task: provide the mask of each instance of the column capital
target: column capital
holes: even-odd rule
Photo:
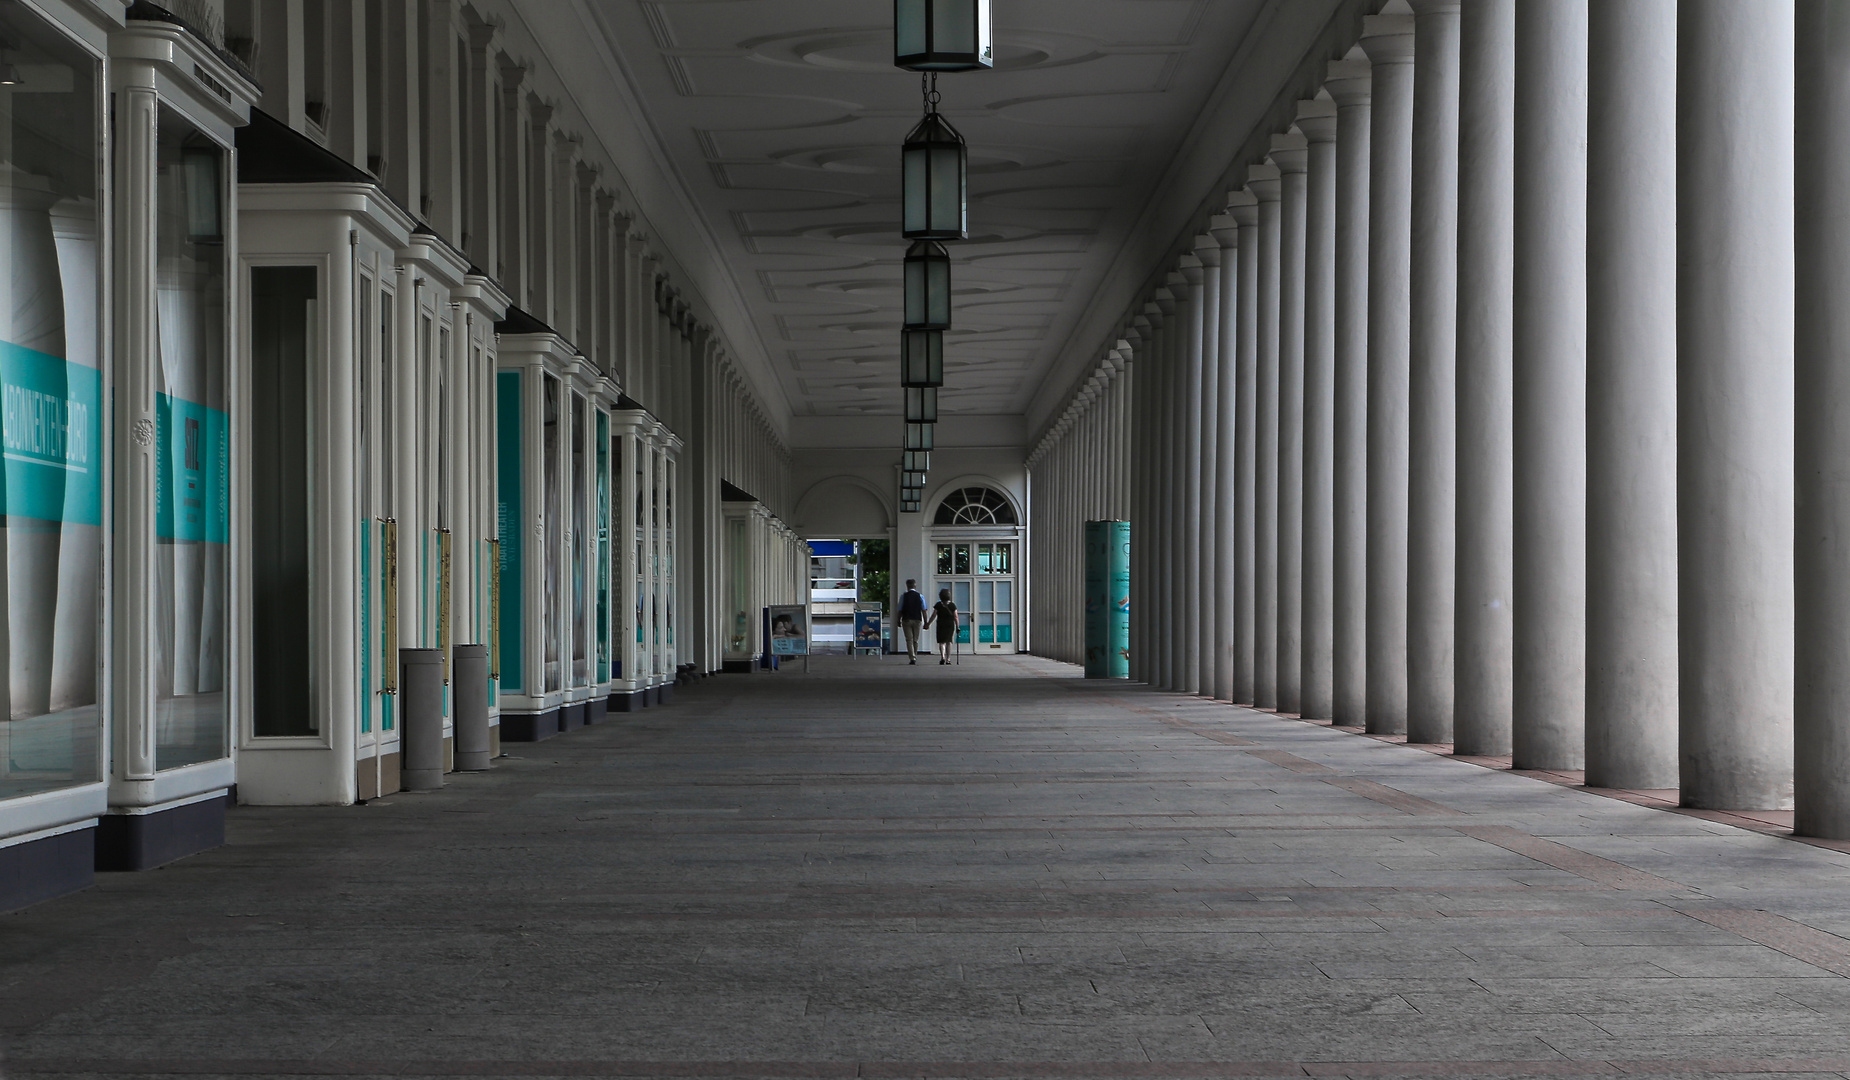
[[[1337,127],[1337,103],[1331,98],[1319,97],[1298,101],[1296,109],[1296,127],[1310,143],[1332,142],[1336,139]]]
[[[1276,202],[1281,198],[1280,169],[1270,162],[1248,166],[1248,188],[1259,202]]]
[[[1171,272],[1165,275],[1164,287],[1157,290],[1156,302],[1165,316],[1172,316],[1185,293],[1187,282],[1179,273]]]
[[[1461,7],[1461,0],[1408,0],[1416,18],[1430,15],[1459,14]]]
[[[1414,58],[1415,17],[1411,15],[1373,15],[1364,17],[1364,31],[1358,43],[1373,64],[1411,64]]]
[[[1258,221],[1258,197],[1249,188],[1230,194],[1227,210],[1241,229],[1256,226]]]
[[[1189,253],[1181,255],[1178,261],[1178,271],[1170,275],[1173,279],[1178,273],[1185,284],[1189,286],[1199,285],[1204,279],[1204,272],[1202,263],[1195,255]]]
[[[1328,63],[1326,68],[1325,87],[1339,107],[1366,106],[1371,103],[1372,85],[1372,65],[1366,58],[1346,58]]]
[[[1209,232],[1219,244],[1223,251],[1232,251],[1237,249],[1239,236],[1239,223],[1231,213],[1214,215],[1210,221]]]
[[[1148,338],[1153,326],[1145,314],[1140,313],[1132,318],[1124,332],[1125,338],[1129,343],[1134,355]]]
[[[1304,173],[1308,168],[1308,140],[1302,132],[1294,130],[1272,135],[1270,141],[1270,159],[1282,173]]]
[[[1146,321],[1150,337],[1162,329],[1166,316],[1164,307],[1153,296],[1152,300],[1144,305],[1143,316]],[[1173,297],[1169,296],[1167,289],[1159,289],[1155,291],[1166,298],[1169,305],[1173,309]]]
[[[1193,246],[1193,254],[1204,267],[1219,267],[1222,263],[1222,248],[1218,238],[1211,232],[1196,235]]]

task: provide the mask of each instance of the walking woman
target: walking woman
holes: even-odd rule
[[[958,633],[958,610],[951,599],[950,589],[940,589],[940,600],[934,605],[931,614],[927,617],[925,625],[929,627],[936,621],[936,640],[940,657],[940,665],[947,665],[951,663],[950,656]]]

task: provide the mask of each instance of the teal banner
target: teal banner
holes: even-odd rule
[[[1129,678],[1129,580],[1130,524],[1122,521],[1087,521],[1084,527],[1085,678]]]
[[[4,453],[5,515],[100,526],[102,498],[101,371],[11,343],[0,342],[0,442]]]
[[[160,539],[229,543],[228,417],[225,412],[170,395],[156,394],[157,485],[156,490],[156,536]]]
[[[500,541],[500,595],[499,604],[501,643],[500,688],[516,691],[522,690],[524,673],[522,546],[522,412],[521,376],[519,372],[500,372],[497,376],[497,534]]]

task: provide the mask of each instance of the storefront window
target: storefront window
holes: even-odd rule
[[[158,325],[156,538],[157,552],[156,766],[167,769],[225,757],[227,750],[229,468],[226,336],[227,269],[224,218],[226,152],[175,112],[162,107],[157,138],[157,229],[156,316]]]
[[[0,799],[100,780],[99,643],[102,565],[102,397],[97,189],[99,65],[21,4],[0,6],[0,34],[18,81],[0,87],[0,283],[0,435],[4,440],[4,526],[0,530],[6,562],[6,701],[0,724]]]
[[[586,424],[586,402],[583,396],[573,392],[571,399],[572,441],[571,511],[572,527],[570,540],[572,585],[572,686],[583,686],[587,683],[589,634],[585,553],[587,538],[586,508],[588,460],[588,432]]]

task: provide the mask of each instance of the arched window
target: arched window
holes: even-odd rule
[[[941,526],[970,525],[1017,525],[1017,518],[1010,502],[1001,494],[987,487],[973,486],[955,490],[945,497],[938,507],[934,523]]]

